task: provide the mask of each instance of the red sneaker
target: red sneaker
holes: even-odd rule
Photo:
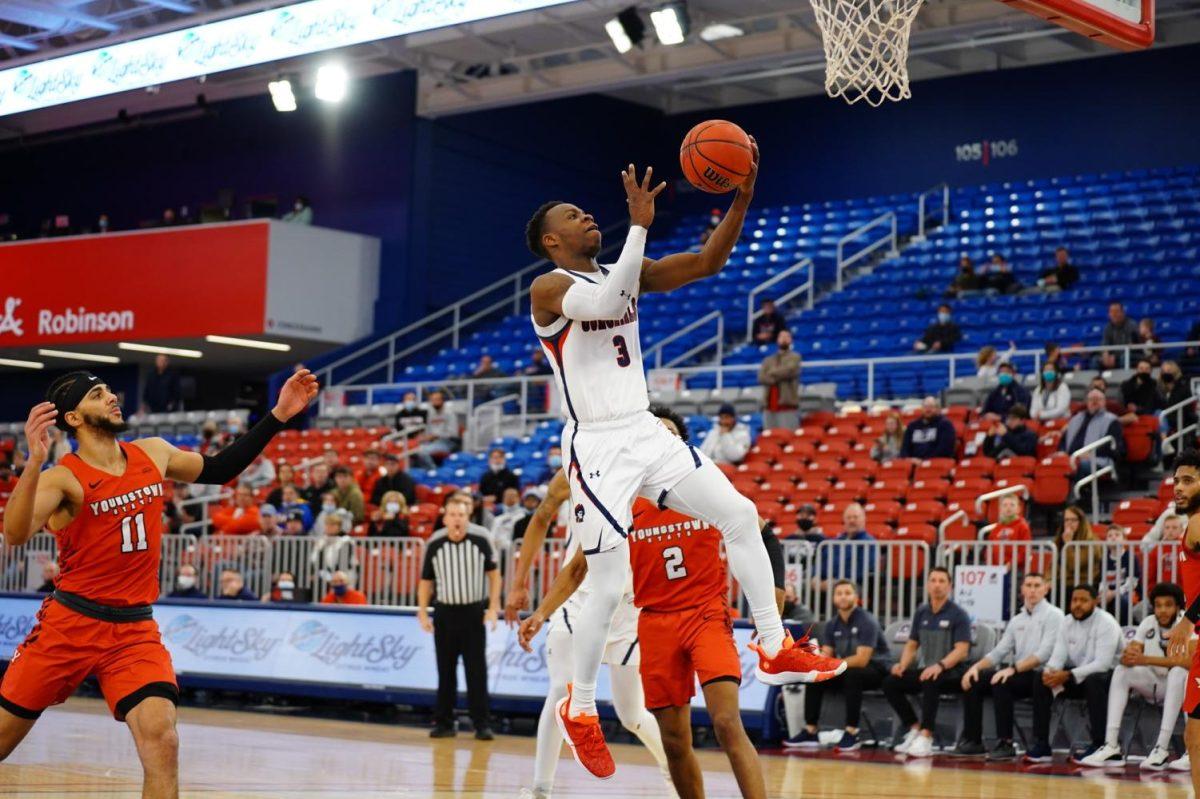
[[[757,668],[757,677],[760,682],[770,685],[820,682],[834,678],[846,670],[845,660],[823,656],[815,642],[810,641],[807,633],[798,641],[794,641],[789,633],[785,637],[782,647],[773,658],[768,658],[759,645],[752,643],[748,647],[759,654],[759,664]]]
[[[569,682],[567,688],[567,695],[556,704],[556,720],[561,732],[569,746],[576,761],[592,775],[601,779],[609,779],[615,772],[615,764],[605,741],[599,721],[598,715],[577,715],[572,718],[569,714],[570,703],[573,687]]]

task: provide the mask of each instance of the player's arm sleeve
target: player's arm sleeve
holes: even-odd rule
[[[774,587],[778,589],[784,589],[784,555],[782,545],[774,531],[773,524],[769,522],[762,522],[760,519],[762,539],[771,564]]]
[[[600,284],[594,284],[577,281],[570,286],[562,297],[561,304],[563,315],[569,319],[587,321],[619,318],[627,308],[631,299],[637,295],[645,248],[647,229],[640,226],[631,226],[620,256],[611,269],[607,280]]]
[[[193,483],[223,485],[238,476],[259,456],[276,433],[283,429],[285,423],[269,412],[249,430],[215,455],[202,455],[174,450],[169,458],[167,477]]]

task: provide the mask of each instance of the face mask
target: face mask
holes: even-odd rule
[[[240,424],[230,423],[228,427],[229,433],[232,435],[236,435],[240,434],[241,430]]]
[[[489,467],[492,472],[498,472],[504,469],[505,465],[504,462],[496,463],[489,463]]]
[[[295,586],[293,581],[287,580],[282,580],[278,583],[278,587],[281,592],[289,592],[293,591]]]
[[[944,324],[949,322],[951,317],[949,313],[938,313],[937,318],[940,323]]]
[[[340,597],[345,595],[348,587],[345,585],[334,585],[332,589],[334,594]]]
[[[326,513],[330,513],[336,510],[336,505],[331,503],[326,503],[322,505],[322,511]]]
[[[1175,375],[1168,373],[1163,373],[1161,376],[1162,381],[1166,384],[1172,384],[1175,380]]]
[[[1049,383],[1054,381],[1056,377],[1056,372],[1052,370],[1047,370],[1042,373],[1042,376],[1045,381]]]
[[[790,343],[781,343],[777,346],[779,346],[780,351],[788,351],[792,348]]]
[[[99,227],[102,231],[107,229],[109,224],[107,219],[99,219]]]
[[[1151,382],[1152,376],[1148,374],[1140,373],[1138,377],[1139,382],[1144,383]]]
[[[551,455],[548,459],[548,465],[552,468],[556,469],[562,466],[562,455]]]
[[[300,212],[303,208],[303,204],[299,202],[295,202],[293,207],[295,211]]]
[[[1013,381],[1013,376],[1007,373],[1002,373],[998,375],[998,381],[1001,386],[1005,386],[1010,385]]]
[[[180,575],[177,579],[177,584],[180,589],[187,590],[193,588],[196,582],[196,578],[194,576]]]
[[[386,512],[394,515],[399,514],[400,510],[400,503],[390,502],[386,504]]]
[[[805,518],[803,519],[798,519],[797,522],[799,529],[806,532],[812,529],[814,525],[814,519]]]

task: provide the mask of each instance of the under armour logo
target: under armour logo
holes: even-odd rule
[[[588,475],[589,479],[597,479],[601,476],[601,472],[598,470],[593,472],[589,472]]]
[[[619,296],[622,298],[631,297],[632,295],[628,292],[624,290],[619,291]]]
[[[16,309],[22,302],[19,298],[9,297],[5,300],[4,315],[0,317],[0,334],[10,332],[17,336],[23,336],[23,322],[15,316]]]
[[[582,523],[584,519],[585,511],[585,507],[581,504],[577,504],[574,510],[575,519],[577,523]]]

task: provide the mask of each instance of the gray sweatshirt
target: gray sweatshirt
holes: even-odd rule
[[[1030,656],[1036,656],[1041,664],[1045,665],[1052,656],[1064,618],[1064,613],[1044,598],[1031,610],[1025,607],[1009,621],[999,642],[985,657],[997,668],[1012,666]]]
[[[1098,608],[1085,621],[1079,621],[1069,614],[1065,616],[1052,654],[1046,665],[1051,670],[1070,669],[1077,683],[1081,682],[1090,675],[1114,669],[1118,663],[1122,632],[1120,626],[1113,616],[1105,610]]]

